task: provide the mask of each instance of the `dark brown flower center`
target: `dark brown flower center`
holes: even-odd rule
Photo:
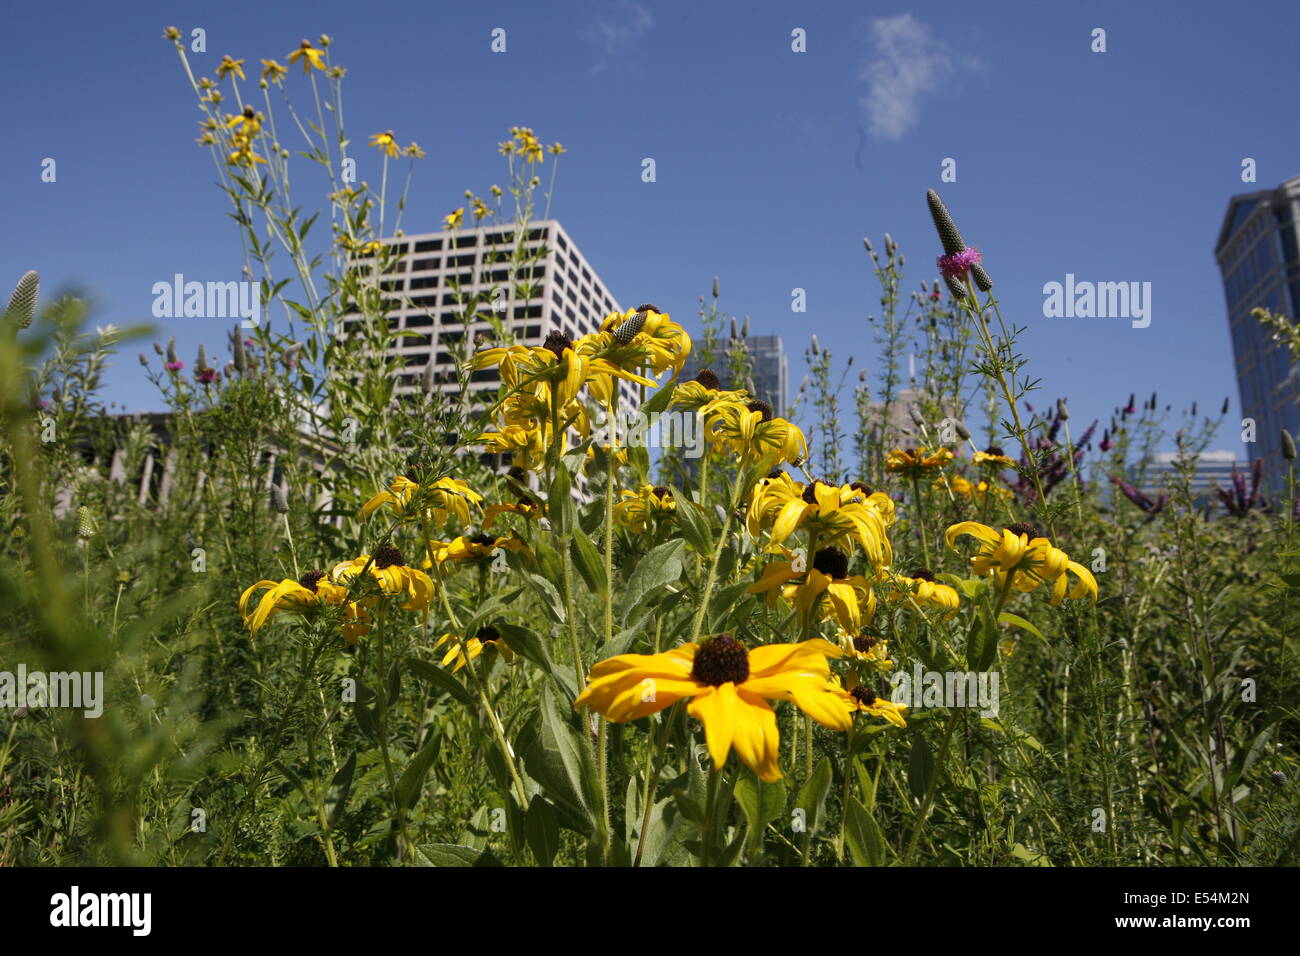
[[[832,487],[827,483],[820,480],[814,480],[806,486],[801,496],[806,503],[813,504],[817,504],[816,491],[818,485],[822,485],[828,487]]]
[[[845,579],[848,574],[848,556],[838,549],[831,546],[817,551],[814,557],[813,565],[814,569],[835,579]]]
[[[857,685],[850,692],[851,696],[863,706],[868,707],[874,705],[877,699],[876,695],[872,691],[861,685]]]
[[[496,539],[489,535],[481,533],[473,535],[469,538],[470,542],[478,545],[487,546],[494,545]]]
[[[301,586],[310,591],[315,592],[317,583],[325,576],[324,572],[319,570],[312,570],[303,575],[298,582]]]
[[[556,355],[557,359],[562,359],[564,351],[573,347],[573,342],[572,338],[561,330],[556,329],[549,332],[545,340],[542,347],[550,351]]]
[[[758,411],[761,415],[761,420],[764,422],[770,421],[773,416],[773,411],[770,404],[760,399],[754,399],[747,403],[747,411],[752,412]]]
[[[862,653],[866,653],[876,646],[879,639],[877,635],[864,630],[861,634],[853,638],[853,645],[856,651]]]
[[[861,492],[864,496],[869,497],[874,493],[872,487],[861,481],[855,481],[849,486],[853,489]]]
[[[1005,451],[1000,447],[995,445],[991,445],[986,448],[985,453],[992,456],[1005,457]]]
[[[715,686],[720,686],[726,683],[742,684],[749,676],[748,651],[741,642],[726,634],[721,634],[700,644],[695,653],[691,678],[699,683]]]
[[[645,303],[637,306],[635,311],[640,312],[650,312],[659,313],[660,310],[653,304],[649,303]]]
[[[782,469],[778,468],[773,468],[766,476],[768,480],[775,480],[780,478],[784,473]]]
[[[653,495],[661,499],[672,499],[672,490],[665,486],[656,486],[653,490]]]
[[[723,388],[721,381],[715,372],[712,369],[706,368],[700,371],[694,380],[708,389],[717,391]]]
[[[1031,523],[1023,522],[1017,522],[1010,525],[1006,529],[1017,535],[1027,535],[1030,540],[1041,536],[1038,528]]]
[[[393,545],[386,544],[377,549],[373,556],[373,563],[375,568],[381,570],[394,566],[405,566],[405,561],[401,551]]]
[[[935,574],[927,568],[919,567],[912,571],[910,576],[915,579],[921,579],[930,582],[935,582]]]
[[[497,629],[490,625],[480,627],[475,636],[479,640],[481,644],[485,644],[491,641],[495,641],[499,639],[500,635]]]

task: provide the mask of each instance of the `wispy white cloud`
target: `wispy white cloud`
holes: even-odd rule
[[[636,41],[653,27],[654,21],[648,9],[634,0],[620,0],[602,9],[600,14],[585,27],[582,34],[595,50],[596,58],[591,70],[593,74],[603,71],[614,59],[634,45]]]
[[[872,59],[862,66],[861,78],[868,83],[868,91],[861,103],[867,115],[871,136],[883,140],[898,140],[919,122],[921,101],[954,79],[958,73],[981,67],[978,58],[957,52],[933,36],[930,28],[908,13],[893,17],[875,19],[871,26]]]

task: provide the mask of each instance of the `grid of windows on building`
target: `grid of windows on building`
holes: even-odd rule
[[[788,363],[781,337],[777,335],[746,336],[743,340],[747,351],[754,396],[770,404],[776,417],[784,417],[787,405]],[[716,347],[712,367],[726,388],[746,388],[747,382],[734,382],[730,380],[727,351],[729,340],[721,340]],[[693,379],[702,368],[698,353],[693,351],[689,357],[682,377],[683,381]]]
[[[1232,450],[1210,450],[1201,454],[1188,478],[1188,492],[1195,507],[1213,506],[1217,500],[1216,489],[1230,490],[1233,486],[1233,472],[1244,476],[1249,486],[1251,465],[1249,461],[1240,460]],[[1145,465],[1133,465],[1128,476],[1152,501],[1181,488],[1184,467],[1180,464],[1176,453],[1156,453]]]
[[[490,309],[512,334],[517,344],[540,347],[550,332],[558,330],[574,338],[597,331],[605,316],[623,310],[574,242],[555,219],[531,222],[520,247],[528,264],[512,281],[510,266],[518,237],[513,227],[481,226],[384,239],[383,244],[396,249],[396,259],[381,278],[392,331],[407,333],[396,337],[391,351],[402,359],[397,394],[402,395],[418,391],[431,364],[433,388],[443,393],[460,391],[453,347],[468,337],[466,354],[472,354],[474,337],[494,332],[484,313]],[[469,390],[476,404],[491,403],[500,386],[499,370],[491,368],[471,372]],[[620,382],[620,407],[635,408],[639,404],[637,391],[628,382]],[[344,315],[344,330],[362,320],[356,310]],[[467,324],[464,318],[477,300],[474,321]],[[488,461],[502,469],[509,465],[503,458]]]
[[[1263,458],[1270,485],[1280,480],[1280,430],[1300,431],[1300,376],[1287,348],[1277,344],[1250,312],[1260,306],[1293,318],[1300,316],[1300,216],[1296,207],[1300,200],[1300,177],[1294,177],[1275,189],[1235,195],[1230,199],[1214,251],[1222,275],[1243,419],[1253,419],[1256,426],[1256,441],[1247,445],[1251,459]]]

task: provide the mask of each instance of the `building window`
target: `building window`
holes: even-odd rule
[[[414,248],[414,252],[419,253],[440,250],[442,249],[442,239],[430,239],[416,242]]]

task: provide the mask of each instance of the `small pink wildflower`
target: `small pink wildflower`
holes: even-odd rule
[[[185,368],[185,364],[181,361],[177,360],[178,361],[172,361],[165,363],[166,370],[174,372],[182,370]]]
[[[207,385],[213,384],[219,378],[219,374],[215,369],[209,368],[204,368],[196,372],[195,378],[199,383]]]
[[[978,249],[971,247],[966,247],[959,252],[939,257],[936,261],[941,274],[946,278],[956,278],[965,275],[971,267],[982,262],[982,256]]]

